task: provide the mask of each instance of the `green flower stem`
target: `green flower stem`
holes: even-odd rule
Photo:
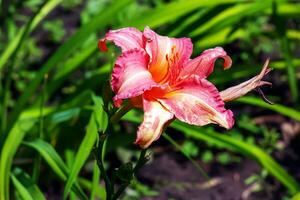
[[[108,135],[107,133],[104,133],[99,135],[99,141],[97,146],[93,151],[98,166],[105,183],[106,193],[107,197],[107,200],[116,200],[122,195],[126,188],[130,185],[130,181],[126,182],[124,182],[121,184],[116,192],[114,192],[114,185],[115,179],[114,175],[110,179],[104,167],[104,161],[106,146],[107,139]],[[117,111],[110,117],[110,123],[112,124],[116,123],[128,112],[133,108],[132,104],[128,103],[122,107]],[[147,155],[146,157],[146,154],[147,150],[143,149],[140,154],[139,158],[134,168],[133,169],[133,174],[136,174],[139,169],[149,160]]]
[[[145,165],[145,163],[149,160],[147,156],[146,155],[147,149],[143,149],[140,154],[139,158],[136,165],[133,170],[134,173],[138,173],[137,172],[143,165]]]
[[[114,180],[109,178],[107,173],[104,167],[104,161],[106,149],[107,140],[108,134],[104,133],[99,136],[99,140],[98,145],[93,151],[98,166],[105,183],[106,192],[107,196],[107,200],[111,200],[121,195],[128,185],[125,187],[120,187],[116,194],[115,192],[114,194]],[[110,122],[111,124],[116,123],[128,112],[133,108],[132,104],[128,103],[122,107],[117,111],[110,117]]]
[[[129,185],[131,183],[124,183],[123,185],[122,183],[118,190],[113,196],[111,200],[117,200]]]
[[[104,133],[102,134],[104,135],[100,135],[98,145],[93,151],[98,166],[105,183],[106,197],[107,200],[117,200],[123,193],[130,183],[130,181],[121,184],[116,192],[114,192],[114,188],[115,176],[110,179],[104,167],[104,161],[105,153],[107,138],[108,134]],[[116,123],[128,112],[133,108],[132,104],[128,103],[122,107],[110,117],[110,123],[112,124]],[[139,169],[149,160],[147,156],[146,155],[147,150],[143,149],[135,166],[133,169],[133,173],[136,174]]]
[[[133,108],[133,105],[130,103],[127,104],[122,107],[115,113],[111,116],[110,121],[113,125],[113,123],[117,123],[123,116]]]
[[[97,162],[97,164],[105,183],[106,192],[107,200],[110,200],[112,195],[111,188],[111,182],[108,176],[104,167],[104,163],[102,157],[102,152],[106,150],[105,149],[106,145],[105,144],[107,140],[107,137],[103,138],[105,139],[101,138],[100,138],[99,142],[98,147],[93,150],[94,156]]]

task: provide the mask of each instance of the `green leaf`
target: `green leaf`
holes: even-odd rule
[[[102,104],[102,100],[98,97],[93,95],[92,98],[94,102],[95,106],[94,107],[94,111],[91,116],[89,123],[87,127],[86,135],[81,143],[78,151],[76,155],[75,160],[73,165],[64,190],[64,199],[66,199],[75,180],[82,167],[89,156],[96,141],[98,136],[98,130],[105,131],[108,123],[108,117],[103,109]]]
[[[257,106],[271,110],[286,116],[296,120],[299,121],[300,121],[300,112],[295,109],[279,104],[277,104],[271,105],[258,98],[252,97],[242,97],[238,99],[235,102],[248,104]]]
[[[15,178],[12,174],[12,180],[17,190],[22,198],[22,199],[27,200],[34,200],[30,193],[22,184],[22,183],[19,182],[17,178]]]
[[[134,26],[142,28],[145,26],[155,27],[175,19],[200,7],[217,5],[234,3],[236,2],[240,2],[242,1],[234,0],[213,0],[215,1],[207,0],[190,0],[188,1],[172,2],[159,7],[154,10],[150,10],[147,12],[143,13],[143,16],[141,16],[137,19],[132,21],[132,23],[129,23],[128,26]]]
[[[225,152],[218,154],[217,159],[221,164],[226,165],[230,163],[232,161],[229,153]]]
[[[251,3],[244,3],[233,6],[219,13],[213,18],[207,21],[207,22],[200,26],[190,33],[191,36],[194,37],[198,35],[202,34],[205,32],[216,32],[217,30],[233,24],[241,21],[240,20],[240,19],[248,15],[252,15],[256,13],[260,12],[265,9],[271,7],[271,1],[266,0],[264,4],[259,3],[261,2]]]
[[[5,141],[1,152],[0,163],[0,199],[8,199],[9,183],[9,177],[13,158],[25,135],[34,125],[38,120],[41,116],[40,109],[38,108],[34,108],[23,111],[18,120],[15,122],[13,127],[9,133]],[[69,118],[77,114],[79,112],[69,112],[66,110],[74,110],[74,106],[75,107],[79,105],[84,106],[82,99],[90,99],[91,93],[90,91],[83,92],[71,101],[59,107],[59,109],[56,107],[45,107],[43,110],[43,114],[44,116],[52,114],[52,117],[56,116],[64,112],[64,119]],[[65,115],[67,112],[67,116]]]
[[[97,163],[98,162],[94,161],[93,172],[93,176],[91,190],[90,200],[94,200],[96,195],[96,193],[100,186],[99,184],[100,176],[100,171],[97,165]]]
[[[110,7],[96,16],[88,23],[79,28],[77,32],[72,36],[61,46],[58,49],[46,62],[41,68],[39,72],[37,73],[35,78],[28,86],[25,92],[21,96],[18,101],[12,113],[11,122],[14,122],[15,120],[21,112],[28,101],[28,99],[32,96],[39,85],[43,79],[44,75],[48,73],[52,69],[58,66],[63,62],[63,59],[86,41],[90,35],[94,33],[95,31],[100,29],[106,26],[122,8],[133,0],[123,0],[121,1],[117,1],[113,3]],[[8,126],[10,129],[11,125]],[[91,48],[95,48],[94,46]],[[94,45],[97,46],[97,44]]]
[[[62,20],[52,20],[54,21],[49,21],[44,23],[43,26],[44,29],[48,31],[51,35],[52,36],[50,36],[53,41],[58,42],[64,37],[65,33],[64,25]]]
[[[41,191],[38,187],[33,181],[30,176],[23,171],[19,168],[15,168],[13,174],[11,174],[12,181],[15,187],[19,193],[21,197],[25,200],[44,200],[46,199]]]
[[[192,14],[181,22],[180,24],[176,23],[176,28],[170,31],[169,36],[177,36],[190,26],[201,19],[204,16],[213,8],[215,7],[206,7],[202,9],[201,9],[193,14]]]
[[[258,175],[254,174],[250,176],[244,180],[244,183],[247,185],[253,184],[254,183],[260,179],[260,177]]]
[[[198,155],[199,151],[199,150],[198,146],[195,145],[193,141],[189,140],[187,140],[183,143],[182,148],[182,149],[187,155],[192,156],[194,157]]]
[[[18,148],[23,140],[24,137],[29,130],[33,127],[40,117],[40,108],[34,108],[22,112],[19,118],[15,123],[4,142],[4,144],[1,152],[0,163],[0,199],[9,199],[8,194],[9,196],[9,176],[13,158],[16,153]],[[43,114],[44,116],[55,113],[57,108],[53,107],[48,108],[43,108]],[[75,102],[77,104],[81,102]],[[70,109],[73,110],[72,106]],[[68,105],[74,106],[72,104]]]
[[[87,190],[90,191],[92,191],[92,184],[93,184],[92,182],[88,180],[83,178],[79,178],[79,180],[78,180],[81,186]],[[95,195],[102,200],[106,199],[106,192],[104,187],[98,187],[96,191],[94,192],[96,192]]]
[[[67,60],[62,66],[60,70],[56,72],[54,77],[48,85],[45,92],[46,96],[46,100],[64,81],[69,77],[69,75],[79,67],[81,67],[84,62],[96,52],[97,52],[97,46],[95,45],[92,46],[88,48],[85,48],[75,55]],[[106,67],[104,66],[100,67],[102,68],[102,69]]]
[[[19,120],[15,124],[9,133],[7,138],[6,139],[1,152],[0,165],[0,199],[10,199],[9,196],[9,181],[10,171],[12,163],[13,158],[16,152],[26,133],[28,131],[32,128],[37,121],[38,120],[34,117],[27,117],[23,115],[21,115]]]
[[[69,149],[68,148],[65,152],[65,158],[66,162],[65,162],[68,168],[70,168],[73,164],[75,156],[75,152]],[[76,194],[75,196],[74,192],[71,191],[70,194],[70,198],[68,199],[72,200],[76,200]]]
[[[300,192],[298,193],[294,196],[293,196],[291,200],[300,200]]]
[[[122,165],[117,169],[116,170],[115,172],[117,177],[123,182],[128,183],[132,180],[133,176],[133,164],[131,162],[127,162],[129,163],[126,163]]]
[[[28,142],[23,142],[23,144],[34,149],[34,150],[38,151],[51,168],[55,173],[62,181],[66,181],[69,174],[69,170],[68,168],[59,155],[52,146],[48,143],[40,139],[38,139]],[[72,188],[72,189],[77,195],[79,197],[82,199],[88,199],[81,189],[78,185],[79,184],[74,184]]]
[[[286,2],[285,4],[278,6],[278,11],[277,11],[279,15],[286,16],[292,16],[299,17],[300,11],[300,4],[298,3],[294,3],[297,1],[292,2],[291,0],[291,3]],[[272,8],[268,9],[266,13],[269,14],[273,13],[272,12]],[[280,2],[279,0],[275,1],[278,2]],[[281,2],[285,2],[283,1],[281,1]]]
[[[298,192],[300,187],[296,180],[287,173],[276,161],[263,150],[258,147],[253,145],[223,134],[219,133],[199,127],[192,126],[178,121],[174,121],[170,126],[186,134],[189,138],[193,138],[199,140],[204,141],[211,144],[231,150],[235,152],[240,153],[252,159],[253,159],[259,163],[271,174],[289,190],[292,195]],[[130,121],[139,123],[141,120],[137,116],[135,112],[130,112],[122,118]]]
[[[208,163],[212,161],[213,161],[213,159],[214,157],[212,152],[207,150],[207,151],[204,152],[202,156],[202,158],[203,162]]]
[[[292,195],[298,192],[300,187],[296,180],[285,171],[272,157],[267,154],[263,150],[258,147],[253,145],[220,133],[215,132],[210,130],[206,130],[202,128],[197,128],[177,121],[170,126],[176,129],[183,132],[185,134],[190,137],[217,145],[242,154],[249,157],[253,159],[259,163],[271,174],[279,181],[289,190]]]
[[[273,61],[271,64],[272,68],[279,69],[284,69],[286,68],[286,64],[285,61]],[[300,59],[295,58],[291,61],[293,62],[293,66],[295,67],[299,67],[300,65]]]
[[[65,110],[61,109],[61,111],[54,113],[51,117],[52,122],[54,123],[58,123],[69,120],[70,119],[74,117],[74,116],[78,116],[80,112],[81,109],[77,107],[73,108]]]
[[[1,54],[0,61],[0,71],[10,57],[15,51],[22,43],[25,35],[28,34],[34,30],[37,26],[45,17],[47,15],[63,0],[50,0],[44,5],[34,17],[33,20],[29,21],[24,27],[22,27],[18,33],[10,43],[6,46],[5,51]],[[27,25],[28,29],[27,34],[26,32],[26,27]]]
[[[276,27],[276,32],[277,32],[280,43],[281,51],[283,52],[283,56],[286,62],[286,65],[288,80],[289,85],[291,94],[293,99],[293,102],[296,103],[298,99],[298,87],[296,73],[293,64],[292,59],[293,57],[291,49],[291,45],[289,40],[287,37],[286,25],[287,21],[282,17],[281,18],[278,14],[278,8],[279,6],[277,2],[273,2],[273,11],[272,15],[274,23]]]

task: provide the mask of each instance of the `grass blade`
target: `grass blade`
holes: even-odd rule
[[[34,17],[35,18],[26,25],[20,29],[20,30],[14,39],[9,43],[5,49],[5,51],[1,54],[0,61],[0,70],[2,69],[7,61],[10,57],[15,51],[22,43],[23,40],[22,39],[26,33],[26,26],[29,26],[28,31],[28,33],[32,32],[37,26],[44,18],[46,16],[63,0],[51,0],[46,3]]]
[[[258,98],[252,97],[242,97],[238,99],[234,102],[243,103],[244,103],[257,106],[271,110],[298,121],[300,121],[300,112],[292,108],[290,108],[280,104],[276,104],[272,105],[268,104],[262,100]]]
[[[27,132],[37,123],[40,116],[40,109],[33,109],[22,112],[18,120],[14,125],[5,141],[1,152],[0,163],[0,199],[9,199],[9,179],[13,158],[16,153],[18,148],[23,140]],[[44,116],[51,114],[55,112],[56,108],[44,108],[43,112]]]
[[[245,16],[260,12],[265,9],[271,7],[271,1],[267,1],[263,4],[259,3],[260,2],[255,3],[251,3],[239,4],[235,6],[229,8],[220,13],[209,21],[193,31],[189,34],[193,37],[200,35],[206,32],[211,32],[213,33],[220,29],[238,22],[240,22],[241,18],[245,17]]]
[[[280,165],[261,149],[257,147],[223,134],[218,133],[211,131],[206,130],[199,128],[197,129],[185,124],[179,123],[175,123],[171,126],[184,132],[188,136],[208,142],[212,144],[217,144],[218,146],[222,146],[226,148],[242,154],[251,158],[255,160],[259,163],[270,173],[279,181],[293,194],[299,191],[299,186],[295,179],[287,173]]]
[[[298,193],[294,196],[293,196],[291,200],[300,200],[300,192]]]
[[[300,3],[296,3],[296,1],[290,1],[290,4],[289,1],[286,1],[285,4],[280,5],[277,10],[278,14],[283,16],[286,17],[299,17],[300,11]],[[269,14],[273,13],[272,12],[272,8],[268,9],[266,13]],[[278,1],[277,1],[275,2],[280,2]]]
[[[208,0],[204,0],[200,1],[196,0],[191,0],[187,1],[184,1],[169,3],[159,7],[154,10],[151,10],[142,14],[144,15],[138,19],[135,20],[128,24],[128,26],[133,26],[143,28],[144,26],[148,26],[153,27],[163,24],[169,21],[174,20],[179,17],[200,7],[217,5],[224,4],[228,4],[238,2],[242,2],[239,0],[213,0],[215,1]]]
[[[53,0],[46,3],[42,6],[40,8],[36,13],[21,30],[19,33],[12,41],[5,50],[3,54],[1,55],[0,60],[0,71],[2,70],[1,69],[7,61],[8,58],[11,57],[12,61],[10,66],[7,71],[4,91],[3,98],[3,105],[1,105],[1,112],[0,112],[2,116],[1,123],[1,128],[2,134],[0,134],[0,147],[1,147],[6,136],[7,130],[6,131],[8,119],[7,113],[8,107],[9,100],[10,102],[11,91],[12,73],[15,66],[15,62],[17,54],[22,44],[25,40],[28,35],[37,24],[53,9],[57,6],[60,1],[54,0]],[[11,127],[10,125],[9,130]]]
[[[78,152],[76,155],[75,160],[73,165],[64,190],[64,199],[66,199],[75,180],[82,167],[89,156],[92,149],[97,139],[98,135],[98,131],[105,131],[106,128],[108,123],[108,117],[102,107],[102,102],[100,98],[95,96],[92,96],[95,105],[94,108],[94,112],[93,112],[88,125],[87,128],[86,134],[83,140],[80,145]]]
[[[297,82],[298,82],[296,75],[295,67],[293,66],[292,57],[289,40],[286,35],[281,38],[281,44],[282,50],[284,54],[284,58],[286,62],[286,66],[288,78],[288,80],[291,92],[293,99],[294,102],[297,102],[299,94],[298,93],[298,86]]]
[[[235,152],[240,153],[248,157],[253,159],[259,163],[271,174],[279,181],[289,190],[292,195],[298,192],[300,187],[296,180],[292,177],[271,157],[258,147],[232,137],[199,127],[192,126],[178,121],[174,121],[170,126],[182,132],[188,136],[195,139],[204,141],[217,146],[222,147]],[[134,122],[138,123],[142,120],[137,117],[136,112],[129,112],[123,119]]]
[[[172,123],[172,127],[183,132],[190,137],[207,142],[221,146],[242,154],[249,157],[253,159],[259,163],[271,174],[279,181],[289,190],[292,195],[298,192],[300,187],[296,180],[287,173],[274,159],[267,154],[261,149],[253,145],[249,144],[245,142],[229,136],[212,131],[201,128],[196,128],[186,124],[179,122]]]
[[[288,81],[291,93],[293,100],[294,103],[296,103],[298,99],[298,87],[296,74],[295,70],[293,66],[292,58],[291,47],[289,40],[287,37],[286,20],[278,15],[278,7],[277,2],[273,2],[273,19],[280,42],[280,44],[283,54],[283,56],[286,62],[286,66],[288,78]]]
[[[27,174],[19,168],[16,168],[13,174],[11,174],[12,181],[20,195],[23,199],[27,200],[46,200],[46,199],[41,191],[28,174]]]
[[[100,175],[100,171],[97,165],[97,164],[96,160],[94,163],[93,172],[93,178],[92,182],[91,191],[90,200],[94,200],[96,195],[96,191],[98,190],[99,186]]]
[[[10,171],[12,163],[13,158],[17,150],[25,135],[33,126],[37,121],[37,119],[35,118],[26,118],[22,116],[21,117],[21,118],[10,131],[8,136],[6,139],[1,152],[0,165],[0,199],[10,199],[9,196],[9,181]]]
[[[53,68],[58,66],[60,62],[63,62],[63,59],[79,46],[93,33],[97,30],[106,26],[120,10],[122,10],[124,6],[128,5],[132,0],[124,0],[120,1],[113,2],[110,7],[93,18],[90,22],[83,26],[71,37],[61,46],[58,49],[46,62],[41,68],[41,70],[37,73],[35,78],[28,86],[26,91],[22,94],[17,103],[12,113],[10,120],[12,122],[14,122],[28,101],[28,99],[32,96],[39,85],[43,79],[44,75],[49,72]],[[9,124],[8,129],[13,125]],[[97,44],[94,45],[97,46]]]
[[[40,154],[45,160],[49,165],[51,168],[55,173],[61,180],[66,181],[69,173],[69,169],[52,146],[48,143],[40,139],[36,139],[36,140],[28,142],[23,142],[23,144],[27,146],[32,148],[40,153]],[[72,189],[76,195],[82,199],[88,199],[81,189],[78,185],[79,184],[74,184],[72,188]]]
[[[22,198],[22,199],[27,200],[34,200],[30,193],[19,181],[14,175],[11,175],[12,180],[15,186],[15,187],[19,193]]]
[[[92,189],[92,185],[93,183],[88,180],[83,178],[79,178],[78,182],[79,182],[81,186],[89,191],[93,190]],[[95,194],[99,199],[104,200],[106,199],[106,192],[104,187],[98,187],[98,188],[95,192],[97,193]]]
[[[65,152],[65,156],[66,164],[68,168],[71,168],[72,164],[73,164],[75,155],[74,156],[74,151],[73,151],[69,149],[68,148]],[[74,192],[71,191],[70,196],[70,198],[68,199],[72,200],[76,200],[76,194],[75,196]]]

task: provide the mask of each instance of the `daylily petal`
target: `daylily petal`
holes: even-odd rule
[[[110,31],[106,34],[104,39],[99,40],[98,45],[99,49],[102,51],[107,51],[106,42],[106,40],[112,41],[118,46],[122,49],[122,52],[128,51],[128,50],[136,48],[143,48],[143,41],[142,32],[135,28],[130,27],[128,28],[124,28],[116,30],[112,30]]]
[[[151,143],[159,138],[162,133],[164,128],[167,123],[173,119],[174,115],[165,109],[159,102],[155,101],[149,101],[145,99],[144,99],[143,103],[144,115],[144,119],[138,130],[137,134],[137,138],[135,142],[135,143],[140,145],[141,148],[147,148]]]
[[[191,40],[188,38],[182,38],[176,39],[158,35],[153,31],[150,28],[146,27],[144,31],[143,35],[146,39],[146,50],[150,57],[150,63],[149,70],[153,76],[155,81],[160,82],[164,81],[169,78],[169,79],[173,79],[177,77],[182,69],[183,63],[187,61],[192,54],[193,46]]]
[[[191,76],[192,74],[196,74],[201,78],[205,78],[209,76],[212,72],[214,68],[215,61],[219,58],[223,58],[224,60],[224,69],[227,69],[231,67],[232,61],[231,59],[221,47],[217,47],[215,48],[206,50],[199,56],[195,58],[188,61],[185,65],[179,76],[182,78],[185,78]]]
[[[147,69],[149,58],[145,51],[138,49],[133,49],[123,53],[117,60],[113,69],[111,82],[112,88],[116,95],[114,98],[115,105],[119,107],[121,103],[121,99],[125,99],[135,97],[141,95],[145,91],[150,89],[154,87],[162,87],[156,83],[152,78],[151,74]]]
[[[240,84],[229,88],[219,93],[223,101],[226,102],[234,100],[246,94],[256,88],[265,85],[272,85],[271,83],[264,81],[261,80],[264,76],[270,72],[271,70],[272,69],[268,68],[269,60],[267,60],[264,65],[260,74],[252,78],[251,79]]]
[[[203,126],[209,123],[215,123],[228,129],[232,127],[234,123],[233,114],[230,110],[226,110],[224,107],[224,103],[221,99],[219,93],[213,84],[208,81],[197,76],[192,76],[187,79],[174,88],[174,89],[166,94],[162,97],[157,99],[162,105],[175,114],[176,118],[180,120],[190,124]]]

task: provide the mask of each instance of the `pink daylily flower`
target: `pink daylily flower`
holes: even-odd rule
[[[113,99],[115,106],[119,107],[124,99],[129,99],[134,106],[143,108],[144,112],[144,119],[138,130],[136,142],[142,148],[146,148],[154,141],[158,139],[167,125],[176,118],[181,121],[194,125],[201,126],[211,123],[217,124],[229,130],[234,124],[233,112],[224,107],[224,102],[233,100],[247,93],[255,88],[269,83],[261,80],[263,76],[269,72],[268,62],[264,67],[261,73],[257,76],[239,85],[228,89],[222,92],[218,92],[217,88],[210,82],[206,79],[213,71],[215,62],[219,57],[224,60],[224,69],[230,68],[232,63],[231,59],[221,47],[206,50],[199,56],[193,59],[190,58],[193,50],[193,45],[190,38],[171,38],[159,35],[153,31],[148,26],[142,32],[134,28],[124,28],[117,30],[110,31],[106,34],[105,38],[100,40],[98,44],[100,50],[107,51],[106,40],[111,41],[121,48],[122,53],[117,59],[113,69],[111,81],[112,90],[116,94]]]

